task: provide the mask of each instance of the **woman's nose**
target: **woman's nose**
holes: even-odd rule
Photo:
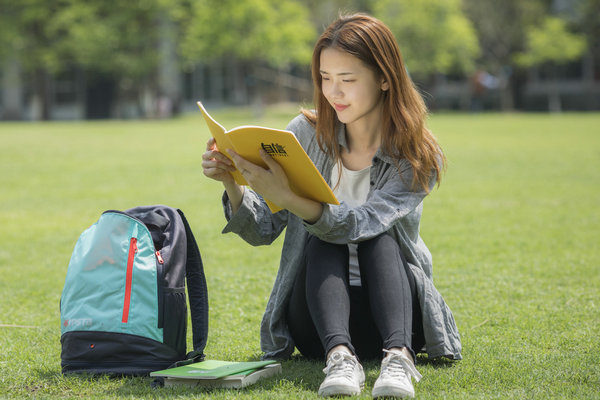
[[[330,86],[330,96],[336,98],[342,97],[343,95],[343,93],[339,84],[337,83],[332,83]]]

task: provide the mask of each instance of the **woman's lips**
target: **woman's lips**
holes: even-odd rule
[[[349,107],[347,106],[349,105],[334,104],[335,109],[339,112],[343,111],[344,110]]]

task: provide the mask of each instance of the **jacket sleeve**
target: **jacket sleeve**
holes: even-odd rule
[[[234,215],[226,191],[223,195],[222,201],[227,222],[222,232],[225,233],[231,232],[235,233],[248,243],[254,246],[265,245],[271,244],[281,233],[287,224],[288,214],[287,210],[282,210],[274,214],[271,212],[263,198],[246,186],[240,207]]]
[[[407,222],[407,226],[418,225],[422,208],[422,203],[428,192],[424,190],[413,191],[410,187],[412,179],[412,170],[407,162],[401,162],[402,173],[394,166],[388,163],[377,182],[371,182],[373,188],[364,204],[353,209],[343,202],[339,205],[324,204],[324,209],[322,215],[314,224],[303,222],[307,231],[325,241],[333,243],[354,243],[366,240],[384,233],[398,223]],[[430,190],[435,183],[435,175],[433,174],[430,183]],[[385,161],[377,160],[380,164]]]

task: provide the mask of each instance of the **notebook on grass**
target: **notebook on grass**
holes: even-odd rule
[[[201,362],[164,370],[152,372],[149,376],[163,378],[165,386],[170,386],[179,385],[205,387],[222,388],[242,388],[255,383],[259,380],[275,375],[281,372],[281,365],[275,361],[235,362],[215,360],[206,360]]]

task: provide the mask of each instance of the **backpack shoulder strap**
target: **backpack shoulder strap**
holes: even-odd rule
[[[177,209],[185,228],[187,241],[187,253],[186,276],[192,324],[193,344],[193,351],[187,354],[187,359],[192,359],[196,362],[204,359],[204,349],[207,343],[208,327],[208,291],[201,256],[195,238],[187,221],[182,211]]]

